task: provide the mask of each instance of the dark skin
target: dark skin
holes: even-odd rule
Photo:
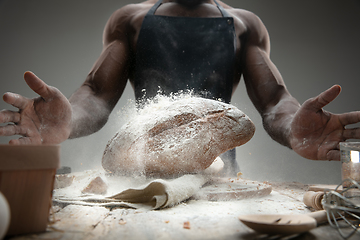
[[[133,87],[132,76],[132,64],[138,36],[143,18],[157,0],[149,0],[142,3],[128,5],[116,11],[110,18],[105,28],[103,38],[103,49],[101,55],[95,63],[82,86],[68,99],[57,89],[46,84],[31,72],[25,72],[24,78],[29,87],[41,96],[32,100],[13,93],[5,93],[3,97],[4,101],[18,108],[18,112],[4,110],[0,112],[0,123],[15,123],[0,127],[0,136],[22,135],[22,138],[10,140],[9,144],[57,144],[69,138],[74,138],[88,135],[99,130],[107,121],[109,115],[122,95],[128,79]],[[360,112],[353,112],[341,114],[333,114],[322,109],[337,97],[341,90],[340,86],[335,85],[317,96],[306,101],[302,105],[289,93],[279,72],[270,59],[270,44],[267,30],[259,18],[251,12],[239,9],[235,9],[222,2],[218,1],[234,18],[237,41],[235,72],[233,83],[233,93],[243,75],[249,97],[261,115],[265,128],[272,138],[281,144],[291,148],[300,155],[306,158],[316,160],[340,160],[339,142],[349,139],[360,139],[360,129],[345,129],[346,125],[353,124],[360,121]],[[213,0],[167,0],[156,11],[156,15],[198,17],[222,17]]]

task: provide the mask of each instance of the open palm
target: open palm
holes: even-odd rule
[[[345,129],[346,125],[353,124],[360,121],[360,112],[352,112],[341,114],[333,114],[322,109],[337,97],[341,90],[340,86],[336,85],[317,96],[306,101],[304,103],[295,115],[291,125],[290,143],[294,151],[306,158],[316,160],[340,160],[339,142],[349,139],[356,139],[360,138],[360,129],[356,128],[350,129]]]
[[[11,123],[7,125],[0,127],[0,135],[6,136],[21,135],[20,139],[14,139],[9,142],[11,144],[57,144],[67,139],[70,133],[71,111],[71,107],[69,102],[65,96],[57,89],[47,85],[34,74],[30,72],[25,72],[24,77],[25,81],[33,91],[40,95],[39,97],[33,99],[29,99],[17,94],[11,93],[5,93],[3,97],[5,102],[19,109],[18,112],[7,110],[2,110],[0,113],[0,123]]]

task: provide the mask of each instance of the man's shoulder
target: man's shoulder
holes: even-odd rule
[[[267,31],[265,26],[259,16],[252,12],[244,9],[231,8],[227,10],[233,17],[237,19],[246,30],[247,33],[255,34],[256,35],[263,36],[267,35]]]
[[[148,11],[153,5],[154,4],[150,1],[144,1],[146,2],[132,4],[128,4],[116,10],[111,16],[114,20],[129,21],[133,18],[139,15],[145,15]]]
[[[140,3],[134,4],[129,4],[122,7],[113,12],[108,21],[105,27],[104,33],[104,37],[106,41],[110,42],[116,39],[119,39],[125,36],[129,33],[136,31],[136,29],[140,28],[142,20],[148,11],[153,5],[152,1],[148,1]]]
[[[235,17],[241,20],[245,25],[250,26],[257,24],[261,21],[259,17],[254,13],[250,11],[244,9],[234,8],[229,8],[231,9],[226,10]]]

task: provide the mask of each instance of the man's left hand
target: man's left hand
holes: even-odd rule
[[[360,128],[355,128],[347,129],[346,126],[350,124],[354,124],[360,122],[360,111],[344,113],[345,114],[333,114],[322,109],[339,95],[341,88],[338,84],[334,86],[323,92],[316,97],[307,100],[296,113],[292,121],[291,125],[290,142],[292,149],[300,155],[306,158],[316,160],[340,160],[340,156],[339,143],[348,139],[360,139]]]

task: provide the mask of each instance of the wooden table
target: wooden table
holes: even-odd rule
[[[265,197],[232,201],[221,201],[189,200],[174,207],[165,209],[148,211],[136,209],[123,208],[109,209],[102,207],[94,207],[74,205],[60,206],[54,206],[51,218],[54,222],[48,226],[47,231],[43,233],[12,237],[11,240],[34,239],[102,239],[202,239],[322,239],[326,240],[333,239],[342,239],[337,230],[326,224],[310,231],[296,236],[282,238],[260,235],[243,225],[238,219],[238,215],[253,213],[306,213],[311,211],[302,203],[302,198],[308,186],[303,184],[295,183],[271,183],[273,188],[272,193]],[[359,234],[352,238],[359,239]]]

